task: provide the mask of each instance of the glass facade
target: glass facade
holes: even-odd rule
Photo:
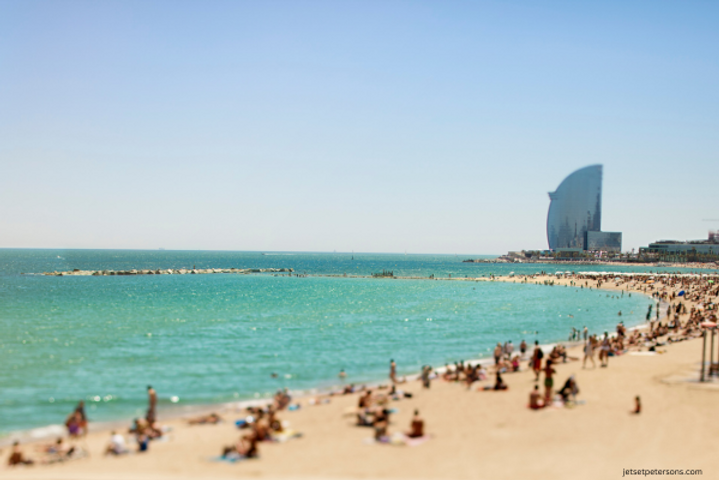
[[[559,186],[556,191],[548,193],[551,200],[547,220],[547,235],[549,248],[553,250],[570,248],[579,249],[586,249],[587,231],[601,231],[601,201],[602,179],[602,165],[592,165],[578,170],[569,175]]]
[[[587,233],[586,250],[592,251],[621,252],[622,236],[622,232],[602,232],[588,231]]]

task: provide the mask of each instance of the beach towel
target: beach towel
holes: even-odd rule
[[[212,457],[208,460],[214,462],[236,463],[245,460],[251,459],[242,455],[231,455],[229,456],[222,456]]]
[[[411,438],[400,432],[396,432],[391,436],[385,436],[378,440],[372,437],[366,438],[363,443],[370,445],[375,444],[382,444],[398,446],[410,446],[412,447],[420,445],[431,439],[431,435],[424,435],[423,437]]]
[[[300,438],[304,435],[302,433],[291,429],[287,429],[282,432],[278,433],[272,433],[272,441],[279,443],[283,443],[289,440],[296,438]]]

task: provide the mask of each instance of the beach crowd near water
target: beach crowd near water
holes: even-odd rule
[[[443,441],[432,432],[437,420],[412,404],[417,398],[430,395],[436,382],[463,386],[452,395],[464,395],[468,392],[481,392],[485,395],[506,395],[510,389],[525,388],[525,402],[504,405],[505,409],[554,410],[583,408],[581,386],[593,381],[591,375],[581,373],[597,368],[611,370],[612,360],[636,352],[657,355],[666,353],[668,346],[700,337],[706,329],[716,328],[716,301],[719,291],[715,276],[680,274],[614,274],[579,273],[550,276],[545,274],[492,278],[500,281],[560,285],[573,288],[609,289],[622,296],[638,292],[651,296],[657,303],[646,314],[647,324],[628,329],[621,320],[621,311],[617,312],[618,321],[614,332],[591,332],[588,327],[572,328],[567,343],[542,346],[537,340],[530,344],[520,338],[497,344],[489,360],[459,361],[441,366],[425,365],[417,375],[404,377],[398,375],[396,362],[390,359],[388,381],[374,385],[356,385],[348,382],[352,373],[339,370],[338,377],[344,386],[328,393],[295,399],[287,389],[279,390],[270,402],[246,407],[239,420],[227,418],[237,411],[208,413],[183,419],[181,427],[164,425],[158,419],[158,394],[152,386],[147,387],[147,409],[144,417],[134,419],[130,428],[108,430],[100,452],[106,457],[127,457],[135,455],[151,455],[155,443],[171,443],[173,429],[230,424],[238,430],[234,443],[217,443],[214,447],[217,455],[201,460],[209,465],[215,462],[234,463],[243,461],[262,462],[264,445],[298,439],[304,442],[312,442],[302,432],[295,430],[287,419],[298,410],[328,405],[341,398],[355,397],[354,405],[343,410],[342,419],[326,418],[339,436],[344,428],[367,429],[366,444],[417,447],[427,442]],[[88,443],[89,421],[81,400],[65,420],[67,434],[49,443],[32,442],[25,445],[15,442],[6,452],[6,464],[13,469],[24,466],[42,470],[43,466],[72,463],[80,465],[99,450]],[[602,394],[608,396],[621,396],[626,405],[626,413],[640,415],[645,407],[638,391],[610,390]],[[406,403],[413,415],[405,425],[394,420],[399,406]],[[531,386],[507,380],[522,372],[531,373]],[[575,373],[560,377],[557,368],[574,364]]]

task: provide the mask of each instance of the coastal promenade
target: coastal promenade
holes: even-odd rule
[[[414,408],[419,409],[432,439],[417,447],[367,444],[372,430],[354,426],[354,418],[345,414],[357,405],[358,394],[331,396],[327,404],[310,405],[309,398],[300,399],[301,409],[279,414],[304,436],[286,443],[261,443],[260,458],[232,464],[213,462],[223,445],[232,444],[242,432],[234,427],[234,420],[246,414],[226,405],[220,413],[226,421],[218,425],[190,426],[180,418],[166,419],[160,410],[160,421],[173,429],[167,441],[152,443],[150,452],[109,459],[101,454],[110,435],[107,431],[92,431],[83,442],[91,456],[61,464],[10,469],[2,466],[1,477],[17,479],[140,479],[199,478],[332,479],[377,478],[387,479],[428,478],[447,479],[580,478],[601,479],[622,477],[625,469],[667,469],[700,470],[707,479],[719,474],[719,461],[710,449],[719,436],[715,414],[719,393],[719,384],[697,382],[701,356],[701,340],[688,340],[661,347],[658,352],[636,352],[610,358],[608,368],[582,368],[580,347],[569,348],[569,356],[580,360],[556,364],[556,385],[575,374],[583,403],[572,408],[547,408],[537,411],[527,409],[528,395],[536,383],[524,360],[521,372],[503,375],[508,391],[482,391],[481,386],[492,384],[492,377],[468,390],[464,384],[435,380],[428,391],[415,380],[399,386],[414,397],[391,403],[399,412],[392,416],[389,432],[407,431]],[[641,293],[651,284],[639,282],[617,286],[605,281],[601,289]],[[553,288],[568,286],[573,279],[536,275],[527,282],[555,282]],[[631,415],[636,394],[642,397],[643,410],[640,415]],[[595,280],[581,280],[588,287],[597,288]],[[506,277],[495,280],[517,282],[518,278]],[[689,310],[695,303],[682,300]],[[25,451],[32,456],[31,445],[25,445]],[[676,294],[680,286],[666,288]]]

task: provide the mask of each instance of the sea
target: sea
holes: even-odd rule
[[[147,385],[158,391],[160,415],[183,408],[268,398],[282,387],[299,394],[336,388],[344,382],[358,385],[386,380],[390,359],[396,361],[399,375],[416,374],[424,364],[439,366],[456,361],[489,357],[496,342],[549,343],[566,340],[572,328],[588,327],[591,332],[613,331],[619,319],[629,326],[642,323],[653,300],[643,295],[626,295],[587,289],[518,283],[446,281],[498,275],[564,271],[688,271],[692,269],[528,264],[462,263],[478,255],[436,255],[207,251],[61,250],[0,249],[0,435],[7,439],[21,431],[62,424],[79,400],[84,400],[90,422],[118,421],[145,414]],[[296,274],[230,274],[57,277],[37,274],[50,271],[87,270],[173,269],[194,268],[292,268]],[[412,279],[370,278],[381,271],[392,271],[395,277],[425,277]],[[337,378],[341,369],[347,373],[346,379]]]

